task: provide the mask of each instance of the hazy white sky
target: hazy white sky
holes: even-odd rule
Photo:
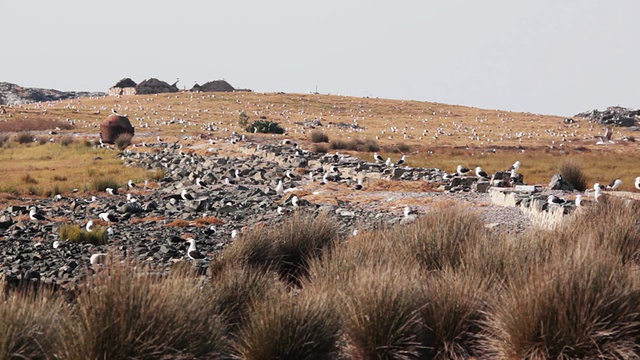
[[[3,39],[0,54],[0,80],[25,86],[75,90],[105,91],[121,78],[129,77],[137,82],[153,77],[172,83],[180,77],[179,88],[223,78],[236,87],[268,92],[278,91],[308,93],[317,90],[321,93],[432,101],[480,107],[563,115],[614,105],[640,108],[640,0],[538,0],[534,1],[490,0],[353,1],[345,0],[305,1],[301,0],[183,1],[112,0],[98,2],[82,0],[34,1],[3,1],[0,7]]]

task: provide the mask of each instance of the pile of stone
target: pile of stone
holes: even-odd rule
[[[605,126],[617,126],[628,127],[635,126],[640,116],[640,109],[633,109],[616,106],[612,106],[603,111],[598,111],[597,109],[587,112],[576,114],[575,117],[585,118],[589,121]]]
[[[299,149],[293,144],[261,145],[244,143],[239,148],[246,155],[242,157],[208,156],[184,151],[176,144],[162,143],[149,152],[128,151],[121,156],[126,165],[161,170],[164,175],[155,188],[140,183],[134,188],[123,187],[114,195],[103,193],[41,200],[37,206],[39,211],[46,219],[41,221],[29,220],[29,208],[25,205],[12,205],[0,210],[0,261],[0,275],[8,281],[38,281],[64,287],[73,287],[87,274],[91,255],[111,251],[127,255],[167,271],[175,264],[185,262],[187,245],[186,234],[197,239],[199,251],[213,255],[231,242],[231,233],[258,224],[275,225],[296,208],[293,203],[293,192],[312,182],[337,182],[356,190],[363,180],[387,179],[401,181],[423,181],[436,183],[449,192],[472,191],[488,181],[474,177],[453,176],[441,170],[391,166],[369,162],[347,155],[314,153]],[[356,226],[379,227],[398,222],[397,214],[354,205],[344,200],[315,203],[300,198],[296,206],[306,211],[335,214],[343,236],[350,234]],[[112,227],[113,233],[107,245],[73,243],[60,238],[60,224],[66,222],[84,227],[89,220],[98,222],[99,214],[107,212],[115,215],[120,221],[101,225]],[[283,184],[283,192],[276,191],[280,180]],[[61,247],[53,248],[53,241],[61,241]]]

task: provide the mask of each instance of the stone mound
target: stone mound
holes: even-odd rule
[[[224,80],[214,80],[216,81],[211,81],[201,85],[196,84],[190,91],[211,92],[232,92],[236,89]]]
[[[121,88],[135,87],[138,85],[130,78],[123,78],[114,85],[114,87]]]
[[[171,93],[178,92],[177,81],[172,86],[163,81],[159,80],[155,78],[150,78],[139,83],[136,87],[136,94],[148,94]]]
[[[100,137],[104,143],[113,144],[118,136],[124,133],[128,133],[133,136],[135,132],[133,127],[130,122],[128,118],[120,115],[112,114],[106,118],[104,122],[100,126]]]
[[[588,121],[598,123],[605,126],[618,126],[629,127],[634,126],[637,119],[640,115],[640,110],[627,108],[616,106],[612,106],[603,111],[595,109],[591,111],[577,114],[574,117],[579,117],[586,118]]]

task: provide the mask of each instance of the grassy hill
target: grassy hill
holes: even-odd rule
[[[468,167],[482,166],[488,173],[504,169],[518,159],[523,163],[522,171],[528,183],[547,183],[562,161],[572,158],[583,166],[590,182],[607,183],[615,178],[624,179],[623,189],[631,190],[636,174],[633,169],[638,168],[637,146],[632,142],[619,141],[606,147],[595,144],[594,136],[604,133],[602,127],[577,119],[573,124],[565,124],[562,117],[557,116],[484,109],[428,102],[349,97],[336,95],[237,92],[233,93],[188,93],[87,98],[5,107],[5,113],[0,115],[0,132],[35,131],[34,136],[45,136],[49,139],[48,130],[58,128],[58,134],[73,134],[80,138],[97,139],[100,124],[114,109],[119,113],[128,115],[137,132],[133,143],[156,142],[159,135],[164,141],[179,141],[188,147],[205,149],[210,140],[229,138],[232,134],[245,135],[259,142],[273,142],[287,138],[300,142],[303,148],[320,151],[341,151],[372,160],[372,154],[352,145],[357,139],[378,144],[382,156],[396,161],[404,153],[408,154],[407,162],[409,166],[438,167],[452,172],[458,163]],[[245,126],[261,118],[280,123],[286,130],[285,135],[263,135],[246,133]],[[329,138],[329,144],[313,144],[309,139],[313,129],[309,126],[315,119],[323,125],[315,128]],[[634,133],[626,129],[615,128],[614,140],[626,136],[633,138]],[[5,170],[0,171],[1,176],[11,176],[21,169],[11,168],[11,175]],[[11,161],[5,154],[3,162]],[[19,158],[23,164],[30,159]]]

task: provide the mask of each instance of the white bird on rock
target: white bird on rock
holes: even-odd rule
[[[458,165],[456,171],[457,174],[461,176],[465,176],[469,174],[470,173],[470,169],[466,168],[461,165]]]
[[[183,189],[181,193],[181,198],[184,200],[192,200],[195,198],[190,194],[188,193],[187,189]]]
[[[489,178],[488,174],[484,171],[482,169],[479,165],[477,168],[476,166],[475,172],[477,177],[487,179]]]
[[[640,177],[636,177],[634,185],[636,189],[640,190]]]
[[[609,190],[616,190],[621,186],[623,182],[619,179],[615,179],[617,180],[613,180],[606,188]]]
[[[399,166],[402,165],[406,162],[406,155],[403,154],[402,158],[395,164]]]
[[[117,217],[113,214],[109,212],[99,213],[99,218],[104,221],[108,223],[117,222],[119,221]]]
[[[380,163],[384,162],[384,158],[381,156],[376,152],[374,152],[374,158],[376,162],[376,163]]]
[[[284,186],[282,180],[279,180],[278,184],[277,185],[275,190],[277,195],[283,195],[284,191]]]
[[[89,220],[86,224],[85,228],[87,232],[92,232],[94,228],[94,224],[93,220]]]
[[[205,255],[200,252],[196,249],[196,245],[195,240],[194,238],[188,238],[187,240],[190,244],[188,249],[187,252],[188,257],[192,260],[197,261],[202,261],[205,259]]]
[[[33,221],[39,221],[46,220],[46,219],[42,214],[38,213],[37,209],[35,207],[31,207],[30,210],[29,214],[29,218]]]

